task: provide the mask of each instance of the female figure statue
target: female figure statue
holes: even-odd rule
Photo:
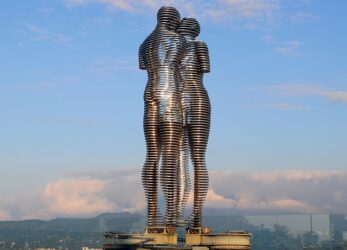
[[[186,149],[189,144],[189,150],[194,169],[194,197],[193,202],[192,227],[201,227],[202,219],[202,210],[208,188],[208,174],[205,159],[205,155],[208,141],[210,126],[210,120],[211,110],[210,101],[206,90],[203,84],[203,74],[210,72],[210,66],[208,49],[205,43],[194,39],[200,34],[200,26],[197,20],[193,18],[183,18],[176,31],[186,39],[186,52],[181,60],[180,69],[180,75],[182,84],[181,100],[182,106],[184,135],[181,141],[181,151]],[[186,197],[182,202],[186,203]],[[187,153],[184,155],[187,157]]]

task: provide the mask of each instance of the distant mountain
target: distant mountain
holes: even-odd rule
[[[87,232],[92,233],[110,231],[142,231],[145,225],[145,218],[143,214],[139,213],[129,213],[124,212],[120,213],[104,213],[92,218],[56,218],[48,221],[42,220],[3,221],[0,221],[0,231],[5,229],[28,230],[62,231],[71,232]],[[206,208],[204,212],[204,221],[206,225],[213,226],[216,217],[228,217],[228,220],[233,220],[233,222],[227,223],[222,223],[228,227],[233,226],[237,223],[237,218],[243,218],[244,215],[263,215],[296,214],[294,213],[279,213],[275,211],[247,210],[229,208],[231,209],[220,208],[222,209],[214,208]]]
[[[204,211],[204,215],[207,216],[222,216],[220,215],[229,216],[247,216],[252,215],[250,216],[265,215],[301,215],[304,213],[301,211],[285,210],[281,210],[261,209],[250,209],[230,208],[205,208]]]
[[[0,221],[0,249],[33,249],[40,248],[73,249],[80,249],[84,246],[92,248],[102,248],[103,233],[107,231],[143,231],[144,225],[144,216],[138,213],[105,213],[92,218],[58,218],[47,221],[41,220],[4,221]]]
[[[0,231],[6,229],[29,230],[63,231],[72,232],[94,232],[117,231],[143,230],[144,222],[144,218],[142,214],[136,213],[104,213],[92,218],[58,218],[47,221],[41,220],[33,220],[11,221],[0,221]]]
[[[104,213],[92,218],[58,218],[47,221],[41,220],[6,221],[0,222],[0,233],[3,232],[16,231],[22,234],[36,234],[40,232],[52,233],[63,232],[89,234],[97,234],[102,235],[102,233],[109,231],[132,232],[142,232],[145,226],[145,216],[139,213]],[[224,232],[230,230],[234,230],[238,229],[251,231],[255,229],[255,227],[249,224],[245,218],[237,215],[229,216],[225,213],[218,213],[218,211],[211,211],[209,215],[204,216],[204,225],[209,226],[216,232]]]
[[[0,221],[0,249],[34,249],[42,247],[45,248],[68,249],[80,249],[84,246],[92,248],[101,248],[103,240],[103,233],[109,231],[136,232],[143,232],[145,225],[145,215],[138,213],[104,213],[92,218],[58,218],[47,221],[41,220],[5,221]],[[210,226],[215,233],[233,230],[245,230],[253,233],[254,236],[252,242],[254,249],[264,249],[268,250],[277,249],[303,249],[302,245],[305,240],[301,236],[296,238],[291,235],[285,226],[278,226],[271,230],[253,225],[248,222],[245,216],[241,215],[237,215],[237,211],[232,209],[206,209],[203,219],[205,226]],[[347,224],[340,225],[339,231],[344,231]],[[336,221],[344,221],[344,217],[338,217]],[[178,232],[182,237],[184,234],[184,229]],[[334,235],[342,235],[341,233],[337,234],[334,231]],[[321,245],[326,244],[322,241]],[[327,249],[325,248],[315,248],[318,249]],[[284,248],[283,246],[289,246]]]

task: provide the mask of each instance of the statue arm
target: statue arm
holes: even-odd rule
[[[139,69],[144,70],[146,70],[146,67],[142,53],[142,46],[141,46],[138,53],[139,65]]]
[[[210,65],[209,54],[207,45],[203,42],[201,41],[197,41],[196,43],[197,53],[200,69],[202,73],[209,73],[210,71]]]

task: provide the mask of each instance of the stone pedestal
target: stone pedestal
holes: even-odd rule
[[[147,239],[152,239],[144,244],[145,245],[177,245],[177,237],[176,228],[174,227],[147,227],[143,236],[143,237]]]
[[[187,231],[186,238],[186,246],[191,246],[193,250],[202,250],[202,248],[215,249],[251,249],[251,240],[252,236],[250,233],[243,231],[234,231],[226,233],[215,234],[207,233],[208,234],[200,233],[194,233]]]
[[[178,249],[187,250],[209,250],[238,249],[251,250],[251,240],[252,236],[250,233],[243,231],[233,231],[225,233],[216,234],[212,234],[210,228],[199,228],[187,229],[187,232],[185,236],[185,242],[181,242],[178,245],[176,228],[172,227],[150,227],[145,229],[145,233],[119,233],[113,232],[105,233],[105,239],[104,250],[143,250],[148,249],[163,250],[161,249],[170,250],[174,250]]]

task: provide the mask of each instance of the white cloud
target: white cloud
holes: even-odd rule
[[[297,40],[281,40],[274,36],[270,34],[268,34],[261,37],[261,41],[266,44],[274,47],[274,51],[279,54],[285,56],[296,56],[300,55],[300,49],[303,44],[301,41]]]
[[[141,211],[144,207],[144,197],[138,172],[134,170],[120,170],[111,172],[94,172],[74,174],[72,178],[60,180],[48,184],[42,192],[41,196],[43,200],[48,213],[52,215],[69,216],[90,216],[105,212],[130,212]]]
[[[290,18],[292,22],[297,24],[300,23],[304,22],[305,21],[313,21],[317,19],[317,17],[311,13],[305,12],[299,12],[294,14],[290,17]]]
[[[239,16],[240,17],[250,17],[267,16],[271,16],[274,11],[278,10],[280,5],[280,1],[276,0],[224,0],[220,0],[221,8],[221,10],[223,6],[225,10],[232,13],[235,17]]]
[[[213,1],[193,0],[189,1],[181,0],[143,0],[141,1],[135,0],[66,0],[66,3],[70,6],[77,6],[91,4],[104,4],[110,10],[114,10],[147,14],[150,13],[154,14],[157,10],[159,8],[164,5],[170,5],[175,7],[182,11],[182,15],[187,15],[202,18],[207,18],[218,21],[235,20],[244,20],[257,19],[257,22],[267,21],[271,21],[274,15],[273,14],[280,9],[281,1],[279,0],[223,0]]]
[[[72,85],[77,84],[82,80],[80,77],[70,76],[68,77],[62,77],[50,78],[36,82],[26,83],[15,85],[16,90],[29,91],[36,91],[40,90],[40,91],[44,90],[47,91],[52,90],[58,87],[60,87],[66,85]]]
[[[343,202],[346,198],[346,192],[341,190],[336,190],[338,191],[333,191],[332,194],[336,201],[341,202]]]
[[[0,210],[0,221],[9,220],[11,219],[11,217],[7,212],[3,211]]]
[[[129,59],[121,59],[110,57],[103,57],[105,58],[100,58],[95,61],[91,66],[91,69],[97,73],[105,74],[106,73],[111,73],[117,71],[124,71],[138,70],[137,65]]]
[[[212,172],[211,177],[212,186],[216,193],[223,196],[227,199],[232,198],[235,202],[235,208],[254,209],[265,209],[291,211],[323,213],[346,213],[347,200],[340,192],[340,190],[346,190],[347,186],[347,171],[309,170],[287,170],[285,171],[246,171],[242,172],[238,171]],[[341,199],[336,199],[336,195],[332,196],[333,192]]]
[[[117,9],[125,11],[134,11],[133,4],[134,1],[120,0],[67,0],[67,3],[70,5],[74,6],[83,5],[91,3],[96,3],[105,4],[115,9]]]
[[[29,31],[30,31],[32,36],[31,39],[33,41],[37,41],[48,40],[63,44],[70,44],[72,40],[71,39],[71,38],[64,34],[60,33],[52,32],[44,28],[29,24],[26,25],[26,26]]]
[[[298,54],[298,50],[302,44],[300,41],[292,40],[290,41],[288,41],[277,47],[275,50],[278,53],[287,56],[293,56]]]
[[[265,88],[265,89],[278,91],[284,94],[298,96],[304,96],[309,95],[323,97],[331,101],[343,103],[347,103],[347,91],[345,90],[336,90],[324,88],[314,84],[279,84],[277,85],[273,85],[266,87]]]
[[[108,10],[116,10],[130,12],[139,12],[144,13],[149,10],[155,10],[161,6],[171,4],[175,1],[166,0],[168,1],[162,0],[164,1],[156,0],[144,0],[140,1],[136,0],[66,0],[67,4],[70,6],[77,6],[91,4],[102,4],[106,6],[107,6]],[[176,2],[184,3],[184,1],[177,0],[179,1]]]
[[[297,8],[287,8],[287,1],[277,0],[64,0],[69,7],[75,7],[94,4],[104,5],[108,11],[121,11],[131,13],[154,16],[157,10],[164,5],[174,6],[180,11],[182,16],[192,16],[202,20],[213,21],[219,24],[226,24],[235,28],[259,28],[268,30],[279,25],[284,21],[288,21],[292,23],[298,23],[307,20],[313,20],[313,15],[307,12],[301,11],[302,4],[302,0],[297,0],[291,1],[290,5]],[[287,47],[283,47],[280,51]]]
[[[206,200],[206,207],[220,208],[235,207],[236,205],[236,201],[230,198],[225,198],[225,197],[221,195],[216,193],[212,188],[210,188],[207,193]],[[192,200],[191,198],[190,205],[192,205]]]
[[[211,171],[210,176],[210,188],[207,194],[206,207],[213,208],[227,208],[248,209],[262,211],[268,211],[312,213],[346,213],[347,201],[345,190],[347,190],[347,171],[337,170],[288,170],[284,171]],[[59,216],[78,217],[82,216],[86,217],[105,212],[116,212],[127,211],[131,212],[142,211],[145,205],[144,192],[142,188],[140,173],[140,169],[123,169],[112,171],[99,171],[73,174],[68,178],[49,183],[40,191],[36,192],[32,191],[20,196],[11,195],[11,199],[4,199],[0,201],[0,220],[40,218],[46,219]],[[192,197],[189,198],[188,206],[192,206]]]
[[[42,196],[47,205],[48,212],[52,214],[61,214],[70,216],[73,215],[88,215],[103,212],[103,211],[107,212],[118,209],[114,204],[110,203],[104,195],[105,187],[106,183],[99,180],[71,180],[62,180],[48,184],[42,194]]]
[[[54,8],[50,7],[42,7],[44,8],[39,8],[37,11],[45,17],[49,17],[55,10]]]
[[[303,201],[299,201],[294,199],[289,198],[285,198],[283,199],[279,199],[271,201],[267,204],[269,205],[263,208],[272,209],[289,210],[297,211],[301,211],[309,213],[314,213],[317,211],[318,211],[315,207],[310,205]]]
[[[253,105],[246,105],[242,106],[245,108],[254,109],[271,109],[283,111],[305,111],[310,110],[306,107],[289,103],[279,102],[281,103],[269,103]]]

